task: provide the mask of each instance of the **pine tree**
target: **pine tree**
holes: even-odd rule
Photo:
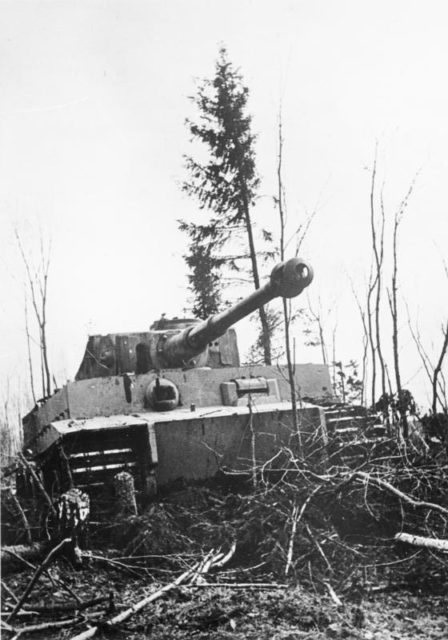
[[[189,271],[188,279],[190,284],[190,289],[194,295],[194,301],[192,310],[195,316],[201,319],[205,319],[211,315],[217,313],[220,309],[222,302],[220,279],[220,268],[222,264],[222,260],[214,256],[211,244],[192,242],[190,246],[189,253],[185,258]],[[190,225],[181,224],[181,229],[186,231],[190,234],[194,232]]]
[[[199,200],[201,209],[207,209],[211,215],[208,224],[198,225],[180,222],[181,227],[190,237],[189,254],[186,259],[188,265],[197,268],[197,260],[202,255],[213,265],[213,275],[217,275],[225,259],[222,249],[234,232],[243,229],[246,235],[253,282],[256,289],[260,288],[260,282],[251,215],[259,184],[255,163],[254,136],[251,131],[251,117],[246,112],[249,90],[243,84],[241,75],[228,60],[226,49],[221,47],[216,65],[214,79],[204,79],[199,85],[197,95],[191,98],[199,112],[197,121],[186,120],[192,139],[202,142],[207,151],[207,160],[201,163],[190,156],[186,157],[186,167],[190,177],[183,185],[184,191]],[[202,300],[208,299],[207,305],[218,307],[220,303],[218,282],[201,282],[209,288],[201,292],[197,287],[200,282],[191,270],[190,282],[195,294],[195,306],[204,310]],[[260,308],[260,319],[262,328],[264,360],[267,364],[271,364],[270,331],[265,309]],[[216,296],[212,304],[210,296]],[[202,254],[198,246],[203,246]]]

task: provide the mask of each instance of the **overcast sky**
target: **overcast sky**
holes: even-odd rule
[[[321,0],[251,0],[42,1],[0,1],[0,107],[1,385],[8,377],[16,388],[27,380],[23,309],[23,272],[12,232],[17,226],[30,257],[38,255],[39,230],[52,241],[48,310],[51,365],[60,382],[75,375],[89,333],[143,330],[163,312],[181,315],[188,298],[184,261],[185,239],[177,228],[177,218],[197,217],[198,204],[181,193],[179,185],[185,176],[182,155],[193,152],[184,121],[193,112],[188,97],[195,92],[195,78],[212,77],[220,43],[226,44],[230,59],[240,68],[250,92],[249,106],[257,139],[257,156],[263,196],[276,193],[277,123],[281,105],[285,140],[284,169],[290,231],[313,210],[317,212],[302,252],[315,268],[316,278],[310,289],[311,302],[331,311],[326,322],[329,336],[337,320],[338,357],[360,359],[360,325],[350,280],[361,296],[369,271],[369,193],[373,156],[378,142],[378,185],[384,184],[384,202],[389,220],[418,172],[417,182],[400,230],[400,300],[406,301],[428,351],[441,347],[440,325],[448,313],[447,278],[442,264],[448,248],[447,196],[448,96],[446,73],[448,58],[448,4],[443,0]],[[403,303],[401,320],[404,384],[416,387],[420,402],[426,401],[421,364],[406,328],[407,313]],[[260,198],[253,218],[275,230],[277,221],[271,198]],[[319,351],[298,348],[297,361],[319,361]],[[391,239],[389,223],[386,240],[389,252]]]

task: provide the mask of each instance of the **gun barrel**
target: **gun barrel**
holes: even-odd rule
[[[224,334],[228,328],[237,322],[276,297],[292,298],[300,294],[311,282],[313,278],[313,271],[310,265],[300,258],[292,258],[275,266],[271,273],[270,280],[262,287],[256,290],[230,308],[212,316],[204,321],[168,338],[164,344],[163,353],[165,359],[172,366],[179,366],[205,350],[208,344]]]

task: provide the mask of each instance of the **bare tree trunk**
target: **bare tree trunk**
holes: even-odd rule
[[[257,256],[255,248],[252,225],[250,214],[250,203],[246,183],[242,177],[243,173],[240,167],[239,174],[240,187],[242,196],[242,206],[247,233],[253,280],[255,289],[260,289],[260,281],[258,269]],[[265,364],[269,365],[272,363],[271,346],[271,338],[268,319],[264,306],[259,308],[259,313],[262,330],[262,338]],[[235,137],[234,142],[236,150],[240,150],[239,140]],[[242,155],[240,151],[239,158]]]
[[[368,339],[370,347],[372,363],[371,364],[372,369],[371,392],[371,405],[374,406],[376,401],[376,347],[374,339],[374,330],[372,324],[372,317],[371,298],[374,291],[375,283],[371,272],[369,279],[367,297],[367,321]]]
[[[412,337],[415,344],[432,389],[433,393],[432,404],[432,410],[434,415],[434,402],[439,402],[444,412],[448,414],[448,409],[445,382],[441,368],[444,357],[444,346],[446,339],[446,335],[439,360],[440,366],[436,377],[434,379],[435,368],[431,362],[430,358],[422,343],[418,328],[414,329],[411,324],[410,315],[408,309],[408,326]],[[442,328],[442,333],[444,333],[443,326]]]
[[[367,320],[368,334],[372,363],[371,398],[371,403],[373,407],[376,401],[377,371],[377,358],[381,377],[381,395],[386,395],[386,376],[385,363],[382,351],[380,321],[383,264],[384,258],[384,238],[385,220],[383,196],[381,192],[381,226],[378,239],[377,223],[375,213],[375,192],[377,168],[377,147],[376,147],[371,179],[370,200],[370,218],[371,240],[374,263],[374,274],[372,269],[369,279],[367,299]]]
[[[365,313],[362,308],[358,297],[352,284],[352,289],[358,309],[360,314],[363,330],[363,345],[362,368],[362,379],[361,400],[361,404],[364,405],[367,400],[365,396],[366,381],[367,369],[367,359],[369,340],[368,329],[366,323]]]
[[[49,365],[48,358],[47,339],[46,332],[46,292],[45,295],[42,299],[42,329],[41,333],[42,347],[42,351],[43,365],[45,376],[45,391],[47,397],[51,395],[51,378]],[[46,291],[46,284],[45,289]]]
[[[40,243],[41,265],[34,275],[31,272],[30,262],[26,256],[17,228],[15,234],[21,256],[26,270],[31,297],[32,304],[39,330],[40,345],[41,353],[41,365],[42,387],[44,397],[51,395],[51,378],[48,357],[47,337],[46,333],[47,321],[46,313],[47,303],[48,277],[50,262],[50,248],[46,257],[45,254],[42,238]]]
[[[379,243],[378,247],[375,213],[375,204],[374,200],[375,194],[376,164],[376,152],[373,166],[371,187],[370,199],[372,248],[375,260],[376,271],[375,284],[376,289],[375,310],[374,322],[375,326],[376,350],[377,351],[381,375],[381,390],[384,397],[386,390],[385,369],[384,360],[381,347],[380,316],[380,309],[382,285],[382,270],[384,254],[384,231],[385,221],[383,197],[381,193],[381,219],[382,219]]]
[[[392,274],[391,292],[388,292],[389,298],[389,303],[392,317],[393,331],[392,335],[393,355],[398,403],[398,408],[402,424],[402,431],[404,439],[408,439],[408,425],[406,411],[406,407],[404,404],[403,392],[401,382],[401,378],[399,358],[399,341],[397,293],[398,283],[397,277],[398,271],[398,252],[397,248],[398,242],[398,231],[404,212],[406,208],[415,183],[416,176],[410,186],[405,196],[401,202],[395,214],[394,221],[392,248],[393,267]]]
[[[2,435],[1,451],[2,455],[6,455],[9,462],[9,458],[12,454],[12,450],[11,433],[9,419],[9,378],[6,385],[6,394],[3,403],[4,424],[2,425],[4,428]]]
[[[291,316],[288,301],[282,297],[285,334],[285,348],[286,352],[292,411],[294,432],[298,435],[300,444],[300,434],[297,411],[297,400],[295,378],[295,367],[293,364],[291,356],[290,333],[290,322]],[[285,197],[282,176],[283,143],[281,115],[279,121],[279,147],[277,172],[278,186],[278,193],[277,202],[280,220],[280,257],[282,261],[284,260],[285,248],[285,227],[286,223],[285,218],[284,203]]]
[[[408,426],[406,414],[406,410],[403,406],[403,395],[402,391],[399,358],[398,331],[397,287],[397,234],[399,222],[396,215],[394,224],[393,243],[393,263],[392,288],[389,297],[389,302],[391,311],[393,330],[392,334],[393,354],[396,386],[398,401],[398,409],[402,424],[402,431],[404,439],[408,439]]]
[[[27,346],[28,362],[30,381],[30,385],[34,406],[36,403],[36,397],[34,383],[34,379],[32,361],[31,352],[30,335],[29,331],[28,314],[28,310],[27,301],[25,295],[25,328],[27,340]]]
[[[448,346],[448,322],[445,331],[442,327],[442,333],[444,333],[444,339],[439,359],[436,366],[434,370],[434,374],[432,384],[433,393],[432,406],[432,412],[435,416],[437,412],[437,403],[438,399],[437,384],[438,377],[441,371],[442,365]]]
[[[328,365],[328,360],[327,349],[325,339],[324,330],[322,322],[322,309],[320,300],[319,298],[318,305],[318,310],[316,313],[312,308],[310,304],[309,309],[310,314],[317,325],[320,345],[321,349],[322,359],[324,365]]]
[[[46,394],[45,377],[44,370],[44,366],[43,353],[41,341],[42,339],[42,335],[40,331],[40,362],[41,376],[42,394],[42,398],[45,398]]]
[[[46,258],[41,234],[40,241],[41,271],[42,276],[39,282],[39,286],[41,301],[41,325],[43,362],[45,374],[46,388],[46,395],[51,396],[51,380],[50,369],[48,359],[47,337],[46,335],[47,319],[46,315],[47,307],[47,293],[48,277],[50,262],[50,249]]]
[[[332,337],[332,386],[334,395],[338,395],[336,393],[337,389],[336,380],[336,375],[335,371],[336,363],[336,339],[337,327],[337,323],[336,323],[333,328]]]
[[[246,227],[248,235],[249,246],[254,284],[256,289],[260,289],[260,282],[254,242],[249,210],[247,206],[245,213]],[[262,330],[263,342],[264,360],[266,365],[270,365],[272,362],[271,347],[271,339],[269,325],[264,305],[259,308],[259,313]]]
[[[323,328],[320,315],[319,314],[318,322],[319,338],[321,345],[322,356],[323,362],[326,366],[328,363],[327,351],[323,330]]]

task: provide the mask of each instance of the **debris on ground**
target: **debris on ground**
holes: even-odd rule
[[[365,640],[426,637],[440,640],[446,636],[447,612],[442,600],[448,592],[448,467],[446,457],[404,448],[391,440],[379,453],[374,446],[355,468],[329,460],[324,471],[305,461],[286,455],[284,468],[271,473],[264,467],[245,481],[231,482],[227,476],[207,485],[176,487],[146,508],[141,515],[126,514],[122,522],[98,518],[90,523],[88,542],[81,551],[82,565],[75,569],[72,557],[63,551],[71,545],[69,537],[44,550],[41,558],[23,559],[14,547],[4,548],[24,570],[2,575],[2,632],[5,638],[31,637],[85,640],[90,637],[137,638],[270,638],[290,640],[305,638],[361,638]],[[16,522],[30,515],[15,509]]]

